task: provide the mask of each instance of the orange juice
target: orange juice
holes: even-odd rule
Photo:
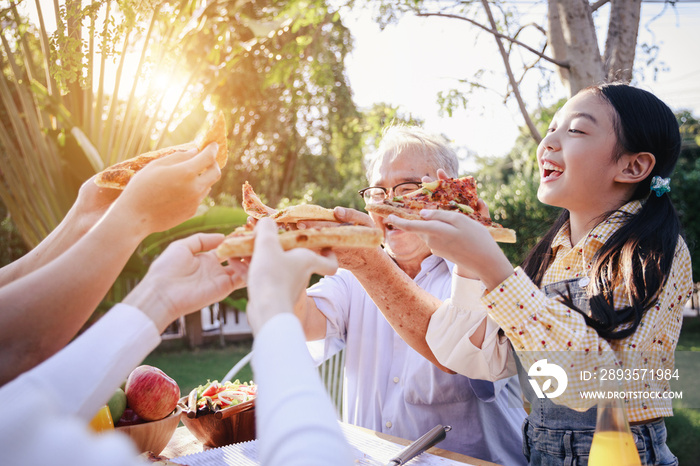
[[[594,434],[588,462],[589,466],[617,465],[620,466],[641,466],[641,462],[635,444],[632,434],[628,432],[610,431],[601,431]]]
[[[93,431],[98,432],[109,430],[113,429],[113,422],[109,408],[106,404],[105,406],[101,407],[89,424]]]

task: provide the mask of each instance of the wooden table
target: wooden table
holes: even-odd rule
[[[174,458],[203,451],[206,447],[194,437],[186,427],[180,426],[176,430],[170,441],[161,454],[168,458]],[[431,454],[460,462],[477,466],[500,466],[494,463],[482,460],[436,447],[433,447],[427,450]],[[356,426],[351,427],[358,429],[382,439],[401,445],[405,446],[412,443],[408,440]]]

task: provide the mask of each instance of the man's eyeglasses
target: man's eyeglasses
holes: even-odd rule
[[[364,199],[366,203],[377,203],[389,198],[389,193],[393,191],[393,196],[402,196],[421,188],[422,184],[419,182],[410,181],[406,182],[403,182],[396,185],[391,188],[387,188],[378,186],[369,187],[359,190],[358,192]]]

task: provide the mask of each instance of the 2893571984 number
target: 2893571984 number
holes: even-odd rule
[[[668,381],[672,379],[679,380],[679,373],[678,369],[624,369],[620,368],[616,369],[609,369],[601,368],[598,375],[600,380],[613,380],[626,381],[647,380],[651,381],[656,380],[663,380]]]

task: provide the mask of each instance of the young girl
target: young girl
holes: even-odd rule
[[[560,217],[519,267],[515,270],[482,225],[457,212],[422,210],[423,221],[410,221],[391,216],[386,219],[396,227],[422,235],[434,253],[456,263],[452,297],[433,314],[425,337],[439,362],[464,375],[492,380],[512,375],[517,370],[532,410],[523,427],[523,450],[531,465],[586,464],[596,423],[595,399],[586,399],[582,392],[594,392],[604,375],[597,370],[615,365],[615,377],[624,384],[625,406],[642,464],[669,465],[678,463],[666,445],[666,432],[663,417],[672,415],[669,381],[676,377],[673,355],[682,322],[682,309],[692,290],[692,277],[689,250],[680,235],[680,222],[668,194],[669,180],[680,151],[680,133],[672,111],[651,93],[622,84],[608,84],[584,89],[566,103],[555,116],[536,153],[541,174],[538,198],[544,203],[563,208]],[[536,377],[538,368],[552,369],[554,363],[566,371],[567,380],[554,391]],[[488,288],[479,301],[474,298],[475,276]]]

